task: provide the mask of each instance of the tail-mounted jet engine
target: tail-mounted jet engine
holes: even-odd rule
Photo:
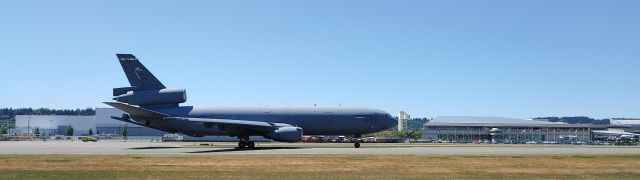
[[[158,90],[138,90],[128,91],[122,94],[116,95],[113,99],[117,101],[133,105],[146,106],[156,106],[161,105],[176,106],[180,103],[186,102],[187,98],[185,89],[162,89]]]

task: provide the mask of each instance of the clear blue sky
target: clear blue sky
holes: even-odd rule
[[[523,1],[372,1],[366,0],[346,1],[101,1],[4,1],[0,2],[0,107],[39,107],[62,108],[108,107],[100,102],[110,100],[112,87],[128,86],[114,53],[134,53],[167,86],[188,89],[188,105],[333,105],[376,107],[395,114],[402,109],[415,116],[474,115],[525,118],[543,116],[640,117],[640,1],[539,0]]]

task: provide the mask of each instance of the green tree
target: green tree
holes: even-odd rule
[[[408,133],[408,131],[406,130],[402,130],[404,131],[396,131],[392,132],[391,137],[400,138],[406,138],[406,136]]]
[[[66,130],[66,135],[69,136],[73,136],[74,132],[74,130],[72,126],[70,125],[69,125]]]
[[[407,138],[411,139],[416,140],[420,139],[422,136],[422,131],[418,130],[405,130],[401,131],[387,131],[386,133],[382,134],[377,134],[378,136],[376,137],[386,137],[403,138]]]
[[[34,131],[34,132],[35,135],[39,135],[40,134],[40,130],[39,127],[36,127]]]
[[[7,130],[8,129],[3,127],[1,128],[0,129],[0,134],[8,134]]]
[[[415,131],[411,131],[409,134],[409,138],[410,138],[417,141],[418,139],[422,138],[422,131],[417,130]]]
[[[91,127],[88,131],[89,136],[90,135],[93,135],[93,131]]]

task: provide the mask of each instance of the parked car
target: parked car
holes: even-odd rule
[[[54,135],[56,136],[51,136],[50,139],[53,140],[63,140],[66,138],[64,136],[58,135]]]
[[[91,141],[93,142],[97,142],[97,138],[92,137],[88,136],[83,136],[78,138],[80,139],[78,140],[82,140],[83,142],[87,142]]]

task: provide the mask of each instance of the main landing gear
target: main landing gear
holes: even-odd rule
[[[248,137],[242,137],[244,138],[240,138],[240,140],[238,144],[238,148],[253,148],[255,147],[255,143],[252,141],[250,141]]]
[[[363,141],[362,140],[360,136],[356,136],[353,140],[354,140],[354,147],[356,148],[360,148],[361,145],[359,144]]]

